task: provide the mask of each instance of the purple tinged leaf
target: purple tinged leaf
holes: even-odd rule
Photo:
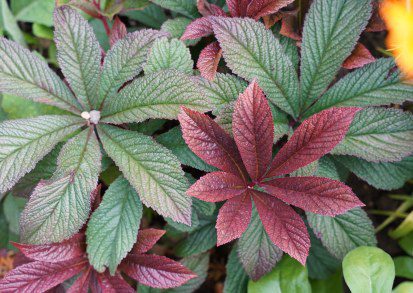
[[[199,157],[207,163],[224,171],[246,178],[246,174],[245,167],[243,166],[241,157],[234,141],[218,124],[209,117],[207,115],[182,107],[182,110],[178,117],[181,125],[184,139],[191,150]]]
[[[67,291],[67,293],[88,293],[89,291],[90,284],[92,277],[93,271],[91,267],[89,267],[91,266],[87,267],[73,283]]]
[[[6,274],[4,278],[0,280],[0,292],[5,293],[9,293],[20,292],[25,293],[40,292],[44,292],[56,286],[82,271],[82,270],[87,264],[87,260],[82,258],[63,262],[53,263],[43,262],[39,261],[28,263],[18,267]]]
[[[134,293],[137,291],[131,287],[122,277],[119,273],[114,276],[112,276],[107,272],[100,274],[97,275],[98,282],[102,292],[107,293]]]
[[[282,8],[294,2],[294,0],[251,0],[248,6],[247,11],[247,16],[255,19],[256,20],[264,16],[276,13],[277,12]]]
[[[297,213],[291,207],[279,200],[267,194],[257,191],[253,191],[253,199],[265,230],[271,240],[274,244],[304,265],[309,252],[310,244],[310,238],[305,223]]]
[[[217,246],[220,246],[240,237],[244,232],[247,228],[250,222],[252,210],[252,205],[251,198],[249,192],[245,192],[244,194],[237,196],[226,201],[219,211],[217,220],[216,224],[217,234]]]
[[[208,17],[204,17],[196,19],[192,22],[186,27],[185,31],[181,37],[181,40],[192,40],[203,37],[213,34],[212,24],[211,23]]]
[[[226,2],[230,13],[232,17],[243,17],[247,15],[247,8],[251,0],[227,0]]]
[[[226,14],[224,10],[220,7],[214,4],[212,4],[205,0],[197,0],[197,6],[198,10],[202,16],[211,16],[209,15],[218,16],[226,16]]]
[[[32,245],[28,244],[12,243],[18,249],[27,257],[34,260],[39,261],[55,263],[70,260],[84,255],[85,251],[85,237],[83,233],[81,235],[80,233],[73,236],[73,237],[60,243],[47,244],[43,245]]]
[[[177,287],[185,283],[189,280],[197,276],[180,263],[163,256],[151,255],[142,255],[130,254],[124,261],[121,266],[121,270],[130,277],[147,286],[158,288],[170,288]]]
[[[364,205],[356,196],[349,187],[339,181],[333,180],[328,178],[314,177],[287,177],[283,178],[278,178],[264,182],[261,186],[269,193],[287,203],[298,207],[306,211],[328,216],[336,216],[356,207]]]
[[[149,228],[151,229],[147,229],[139,230],[137,240],[131,252],[131,253],[136,254],[141,254],[145,253],[151,249],[165,233],[167,231],[157,229]]]
[[[116,16],[112,27],[111,29],[109,39],[111,48],[117,41],[118,41],[122,39],[126,36],[127,32],[127,30],[125,24],[121,21],[119,17]]]
[[[351,107],[346,108],[332,108],[316,114],[307,119],[295,130],[293,135],[285,145],[281,149],[274,158],[271,167],[266,176],[268,178],[288,174],[317,160],[332,150],[336,145],[342,141],[349,128],[354,116],[362,108]]]
[[[234,197],[241,194],[245,191],[247,187],[242,179],[230,173],[222,172],[218,171],[209,173],[202,177],[194,184],[188,189],[187,194],[191,196],[195,197],[201,200],[209,202],[217,202],[226,200]]]
[[[217,72],[218,65],[220,60],[222,56],[222,50],[218,42],[213,42],[205,47],[200,53],[199,58],[197,62],[197,67],[201,74],[201,76],[209,80],[213,80]]]
[[[233,116],[232,127],[235,141],[239,150],[245,166],[252,180],[258,180],[267,170],[272,158],[272,149],[274,137],[274,123],[269,105],[263,92],[255,79],[248,87],[243,94],[240,95],[236,103]]]

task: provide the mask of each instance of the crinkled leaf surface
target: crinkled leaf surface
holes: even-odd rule
[[[4,38],[0,38],[0,92],[20,96],[38,102],[50,104],[79,114],[81,107],[79,103],[65,84],[48,66],[45,62],[28,50],[19,45]]]
[[[331,254],[339,259],[343,259],[346,254],[353,249],[359,246],[375,246],[377,242],[375,237],[374,228],[371,221],[365,212],[360,208],[355,208],[344,214],[333,217],[318,215],[307,212],[307,216],[308,222],[316,235]]]
[[[284,53],[283,49],[271,31],[265,29],[264,25],[247,18],[232,18],[214,17],[213,22],[214,32],[223,50],[223,56],[229,68],[235,73],[243,78],[250,80],[257,78],[259,86],[263,89],[269,100],[286,112],[294,116],[297,114],[299,106],[298,91],[298,79],[297,74],[290,60]]]
[[[381,58],[374,62],[348,74],[328,90],[304,115],[307,117],[317,112],[331,107],[356,106],[360,107],[380,105],[385,105],[393,103],[399,104],[407,100],[411,100],[413,93],[413,86],[402,81],[399,72],[395,72],[389,75],[390,70],[395,66],[394,60],[390,58]]]
[[[308,107],[326,88],[334,78],[346,57],[350,55],[361,33],[367,24],[372,9],[370,0],[321,0],[313,2],[306,16],[304,25],[301,56],[302,54],[301,71],[301,94],[302,104]]]
[[[116,94],[119,89],[123,84],[139,74],[146,59],[150,48],[153,43],[158,37],[164,36],[167,34],[154,30],[148,29],[144,29],[131,33],[127,34],[125,38],[116,43],[108,52],[104,60],[99,91],[99,104],[103,102],[112,95]]]
[[[244,270],[243,266],[238,257],[238,246],[234,245],[229,255],[228,260],[226,266],[226,275],[224,287],[224,293],[230,293],[234,292],[245,293],[247,292],[248,279],[249,279],[247,274]]]
[[[161,31],[167,32],[174,38],[180,39],[183,34],[184,33],[187,26],[191,23],[191,19],[184,17],[177,17],[175,18],[166,20],[162,25],[161,27]],[[194,45],[199,42],[200,39],[196,39],[194,40],[185,40],[184,43],[189,46]]]
[[[191,212],[191,199],[184,194],[188,187],[188,183],[181,168],[178,160],[170,151],[153,141],[150,137],[134,132],[107,125],[102,125],[98,127],[100,136],[104,149],[115,162],[125,177],[137,191],[142,202],[146,205],[153,208],[163,216],[170,217],[174,220],[181,223],[190,224]]]
[[[62,149],[58,159],[58,167],[51,180],[40,182],[33,192],[26,207],[21,216],[21,235],[23,242],[34,244],[46,244],[54,242],[59,242],[68,238],[79,231],[88,218],[91,206],[90,201],[91,193],[96,186],[101,165],[101,154],[99,144],[95,134],[88,129],[82,132],[70,140]]]
[[[89,261],[97,271],[103,272],[107,266],[113,276],[118,265],[121,261],[132,248],[136,240],[142,214],[142,205],[136,192],[126,179],[120,177],[109,186],[104,196],[102,201],[97,209],[90,218],[86,232],[87,240],[87,251]]]
[[[197,63],[197,68],[199,69],[201,76],[207,79],[212,80],[215,76],[217,72],[218,66],[222,56],[222,50],[218,42],[214,41],[216,42],[211,43],[204,48],[200,53]]]
[[[145,74],[155,73],[156,72],[167,69],[175,69],[181,72],[188,74],[192,74],[193,70],[193,63],[189,49],[180,41],[176,39],[169,40],[166,38],[162,38],[155,41],[152,46],[149,54],[144,68]]]
[[[279,260],[280,260],[283,253],[281,249],[280,249],[272,243],[263,226],[256,210],[254,206],[250,224],[238,242],[238,255],[243,267],[250,277],[251,279],[256,280],[271,271]]]
[[[396,109],[374,108],[368,108],[357,113],[343,141],[331,152],[332,154],[349,155],[359,157],[368,161],[378,162],[395,161],[399,161],[403,158],[413,153],[413,114]]]
[[[84,120],[73,116],[50,116],[42,116],[35,118],[5,121],[0,124],[0,194],[10,189],[21,178],[35,167],[37,162],[50,152],[57,143],[80,127],[84,122]]]
[[[87,22],[77,11],[67,6],[63,6],[56,9],[54,14],[55,34],[55,41],[58,52],[57,58],[61,69],[76,96],[82,104],[85,109],[89,110],[98,107],[96,91],[100,76],[101,64],[100,66],[101,56],[101,51],[100,46],[91,26]]]
[[[102,113],[102,121],[105,122],[119,124],[131,122],[140,122],[150,118],[157,118],[176,119],[182,105],[190,108],[207,111],[208,107],[205,99],[196,87],[194,82],[187,75],[175,70],[166,70],[147,75],[136,80],[125,87],[111,103],[106,106]]]

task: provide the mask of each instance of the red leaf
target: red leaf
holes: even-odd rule
[[[325,110],[312,116],[304,121],[296,130],[288,142],[282,147],[273,160],[270,170],[267,174],[266,178],[287,174],[307,165],[312,162],[320,158],[331,151],[344,137],[352,121],[354,116],[361,108],[349,107],[347,108],[333,108]]]
[[[272,149],[274,137],[274,125],[271,110],[263,92],[256,81],[254,80],[247,88],[243,94],[240,94],[235,106],[233,117],[232,127],[235,141],[245,166],[250,176],[254,180],[259,179],[266,171],[271,162],[272,156]]]
[[[112,276],[107,272],[99,274],[98,275],[98,281],[99,285],[101,288],[101,292],[108,293],[135,293],[136,291],[122,278],[120,274],[116,274],[115,276]]]
[[[117,41],[118,41],[122,39],[126,36],[127,32],[126,26],[124,24],[120,19],[120,18],[116,16],[111,30],[109,38],[111,48]]]
[[[25,292],[29,293],[36,292],[44,292],[56,286],[80,272],[87,265],[87,261],[82,258],[58,263],[51,263],[38,261],[29,263],[18,267],[7,273],[5,277],[0,280],[0,292],[4,293],[21,292]]]
[[[143,255],[129,254],[125,260],[121,265],[121,270],[126,274],[144,285],[156,288],[170,288],[177,287],[196,277],[196,275],[180,263],[163,256],[151,255]]]
[[[255,19],[256,20],[264,16],[278,12],[280,9],[292,3],[295,0],[251,0],[250,4],[248,5],[247,12],[247,16]]]
[[[73,283],[67,291],[66,293],[88,293],[89,291],[90,284],[93,271],[91,267],[89,265],[89,267],[85,269],[82,273]]]
[[[245,17],[247,14],[247,8],[251,0],[227,0],[226,2],[230,13],[232,17]]]
[[[246,171],[234,140],[214,121],[211,118],[204,114],[182,107],[182,111],[178,116],[182,129],[184,139],[189,148],[199,157],[207,163],[222,170],[239,176],[245,178]]]
[[[213,42],[206,46],[200,53],[199,58],[197,62],[197,68],[200,70],[201,76],[209,80],[213,80],[215,77],[217,71],[218,65],[222,55],[222,50],[218,42]]]
[[[220,246],[240,237],[247,228],[249,224],[251,218],[252,208],[252,204],[250,196],[248,192],[244,192],[246,193],[230,199],[223,205],[219,211],[216,224],[217,236],[217,246]]]
[[[137,238],[137,241],[134,246],[131,252],[132,253],[136,254],[140,254],[145,253],[151,249],[155,244],[165,233],[165,232],[166,231],[157,229],[150,228],[148,229],[139,230]]]
[[[226,200],[238,195],[244,192],[246,188],[245,182],[238,177],[230,173],[222,172],[218,171],[216,172],[209,173],[202,177],[194,184],[187,190],[187,194],[191,196],[195,197],[201,200],[209,202],[217,202]]]
[[[83,233],[79,233],[71,237],[71,238],[60,243],[47,244],[43,245],[34,245],[26,244],[12,243],[15,247],[19,249],[25,256],[33,260],[56,263],[57,262],[66,261],[72,259],[77,258],[81,256],[85,253],[85,237]]]
[[[357,44],[351,55],[345,60],[342,66],[343,68],[348,69],[352,69],[359,68],[367,64],[371,63],[375,61],[374,57],[370,52],[363,44],[359,43],[357,43]]]
[[[198,10],[202,16],[226,16],[226,14],[224,10],[222,10],[222,8],[214,4],[211,4],[209,3],[205,0],[197,0],[197,6]]]
[[[314,177],[287,177],[285,178],[278,178],[265,182],[261,185],[267,192],[289,204],[302,208],[303,210],[323,215],[332,216],[344,213],[353,208],[364,205],[356,196],[349,187],[339,181],[333,180],[328,178]]]
[[[384,31],[386,28],[385,24],[382,18],[381,17],[379,10],[380,6],[378,2],[374,1],[373,3],[372,1],[373,9],[372,15],[366,28],[366,31],[369,32],[377,32]]]
[[[274,244],[304,265],[309,252],[310,244],[310,240],[306,226],[301,218],[291,207],[279,200],[264,193],[253,190],[253,196],[254,202],[265,230],[271,240]]]
[[[204,17],[193,20],[186,28],[185,31],[181,37],[181,40],[195,39],[207,36],[213,33],[212,25],[208,17]]]
[[[300,34],[296,32],[295,26],[295,22],[297,18],[297,16],[296,15],[288,14],[284,14],[281,21],[281,25],[280,34],[296,41],[301,41],[302,38]]]
[[[100,183],[91,193],[91,213],[97,209],[101,202],[101,189],[102,185]]]

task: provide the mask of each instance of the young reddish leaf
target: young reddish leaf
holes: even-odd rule
[[[201,76],[209,80],[213,80],[216,74],[219,62],[222,56],[222,50],[218,42],[213,42],[206,46],[200,53],[199,58],[197,62],[197,68],[200,70]]]
[[[142,255],[130,254],[121,265],[121,270],[130,277],[136,280],[144,285],[156,288],[171,288],[179,286],[185,283],[189,280],[196,277],[196,275],[180,263],[163,256],[151,255]]]
[[[353,208],[364,205],[351,190],[352,189],[339,181],[327,178],[315,177],[287,177],[283,178],[278,178],[264,182],[261,186],[269,193],[287,203],[298,207],[306,211],[329,216],[333,216],[344,213]]]
[[[93,271],[91,266],[87,267],[73,283],[67,291],[67,293],[88,293],[89,291],[90,284],[92,277]]]
[[[107,272],[100,274],[97,275],[98,282],[100,287],[104,293],[135,293],[136,291],[118,274],[114,275],[116,276],[112,276]]]
[[[217,236],[217,246],[220,246],[240,237],[247,228],[249,224],[251,218],[252,208],[252,204],[249,192],[245,192],[245,193],[236,197],[230,199],[223,205],[219,211],[216,224]]]
[[[247,12],[247,16],[253,18],[257,20],[262,17],[267,15],[276,13],[277,12],[282,8],[294,2],[294,0],[251,0],[250,4],[248,5]]]
[[[85,252],[85,238],[83,232],[82,234],[78,233],[69,239],[64,241],[60,243],[47,244],[43,245],[32,245],[28,244],[12,243],[17,248],[27,257],[33,260],[53,263],[60,262],[76,258],[82,256]]]
[[[21,292],[25,292],[29,293],[34,292],[44,292],[56,286],[80,272],[84,268],[87,263],[87,261],[82,258],[63,262],[55,263],[51,263],[38,261],[25,264],[16,268],[8,273],[4,278],[0,280],[0,292],[4,293]]]
[[[204,114],[182,107],[182,110],[178,117],[181,125],[184,139],[189,148],[199,157],[207,163],[222,170],[245,178],[246,171],[234,140],[214,121],[211,118]]]
[[[370,52],[363,44],[359,43],[358,42],[352,53],[344,62],[342,66],[343,68],[348,69],[356,69],[373,62],[376,60],[372,54]]]
[[[210,21],[207,17],[204,17],[196,19],[192,22],[186,27],[185,31],[181,37],[181,40],[191,40],[207,36],[213,33],[212,25]]]
[[[312,116],[304,121],[294,132],[290,139],[281,149],[274,158],[269,171],[266,176],[267,178],[290,173],[320,158],[332,150],[344,137],[352,121],[354,116],[361,108],[349,107],[347,108],[333,108],[325,110]]]
[[[97,209],[101,202],[101,189],[102,185],[100,183],[91,193],[91,212],[93,212]]]
[[[151,249],[155,244],[165,233],[165,231],[163,230],[155,229],[151,228],[149,229],[139,230],[137,240],[131,252],[132,253],[136,254],[140,254],[145,253]]]
[[[232,126],[234,138],[245,166],[250,176],[254,180],[259,179],[267,170],[272,158],[272,149],[274,138],[274,125],[271,110],[263,92],[255,79],[248,87],[243,94],[240,94],[235,106],[233,117]]]
[[[118,41],[122,39],[126,36],[127,32],[126,26],[124,24],[120,19],[119,17],[115,17],[115,19],[112,28],[110,32],[109,41],[110,41],[110,45],[112,48],[114,44]]]
[[[246,186],[243,180],[236,176],[230,173],[222,172],[218,171],[209,173],[202,177],[188,189],[187,194],[194,197],[207,202],[218,202],[226,200],[234,197],[241,194],[246,190]]]
[[[226,2],[230,13],[232,17],[245,17],[247,13],[247,8],[251,0],[227,0]]]
[[[211,4],[209,3],[205,0],[197,0],[197,6],[198,10],[202,16],[212,16],[210,15],[217,16],[226,16],[226,14],[224,10],[222,10],[222,8],[214,4]]]
[[[301,35],[295,30],[295,28],[294,24],[296,20],[296,15],[290,14],[285,14],[282,18],[281,25],[280,34],[296,41],[301,41],[302,39]]]
[[[253,190],[253,199],[265,230],[274,244],[304,265],[309,252],[310,244],[310,238],[305,223],[297,213],[289,206],[280,200],[273,197],[267,194]]]

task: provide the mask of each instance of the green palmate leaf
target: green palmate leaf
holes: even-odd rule
[[[28,197],[36,185],[42,180],[46,180],[51,178],[56,170],[57,166],[57,159],[61,149],[63,143],[59,143],[55,148],[40,161],[37,163],[36,167],[22,178],[11,190],[14,195],[24,197]]]
[[[239,94],[244,92],[247,86],[247,83],[234,75],[228,74],[217,73],[215,77],[212,81],[204,78],[197,78],[196,81],[199,86],[202,90],[205,95],[208,99],[211,104],[212,102],[214,109],[220,109],[228,104],[238,99]]]
[[[319,177],[325,177],[340,181],[345,182],[349,174],[349,171],[343,166],[334,161],[334,159],[330,156],[323,156],[319,161],[318,168],[315,175]]]
[[[122,172],[125,177],[137,191],[141,199],[144,204],[153,208],[163,216],[170,217],[175,221],[187,224],[190,224],[191,214],[191,199],[184,194],[188,188],[188,183],[177,159],[170,151],[153,141],[150,137],[134,132],[107,125],[102,125],[98,127],[101,140],[106,152],[111,157]]]
[[[68,238],[79,231],[88,218],[90,210],[90,200],[91,192],[96,186],[101,165],[101,154],[99,144],[95,135],[90,129],[86,129],[66,143],[62,149],[58,159],[58,166],[56,171],[51,180],[40,182],[33,192],[27,205],[22,214],[20,223],[23,242],[34,244],[43,244],[61,241]]]
[[[268,274],[256,282],[250,280],[248,286],[248,293],[282,293],[286,292],[293,293],[311,293],[311,287],[308,278],[307,269],[294,259],[288,256],[284,256],[280,263]]]
[[[203,217],[199,219],[199,223],[195,229],[191,231],[187,237],[177,245],[176,250],[176,254],[181,257],[184,257],[201,253],[206,251],[210,249],[216,245],[217,241],[217,236],[215,228],[215,217]]]
[[[35,167],[36,163],[52,150],[55,145],[65,137],[80,127],[84,122],[84,120],[73,116],[42,116],[35,118],[5,121],[0,124],[0,194],[10,189],[21,178]]]
[[[4,29],[9,36],[15,41],[24,46],[26,45],[25,39],[23,34],[19,27],[15,18],[10,10],[6,0],[0,0],[0,30]]]
[[[193,63],[189,49],[185,47],[184,43],[176,39],[171,39],[170,42],[167,38],[163,38],[155,41],[152,47],[148,56],[147,61],[144,68],[145,74],[155,73],[167,69],[175,69],[181,72],[188,74],[192,74],[193,70]]]
[[[126,15],[132,19],[136,20],[145,25],[152,28],[159,29],[163,23],[167,20],[164,10],[160,7],[154,4],[150,4],[142,10],[130,11],[126,12],[125,15]]]
[[[344,139],[331,153],[334,154],[355,156],[366,160],[375,162],[380,161],[399,161],[404,157],[413,153],[413,114],[395,109],[373,108],[368,108],[357,113]]]
[[[129,129],[132,130],[137,131],[143,134],[148,135],[152,135],[157,131],[161,129],[167,121],[168,120],[160,119],[150,119],[141,123],[131,124],[129,125]]]
[[[144,76],[135,80],[123,89],[113,101],[105,107],[102,113],[102,121],[110,123],[119,124],[131,122],[140,122],[150,118],[155,118],[176,119],[182,105],[191,108],[204,111],[208,109],[206,100],[199,92],[194,83],[190,78],[182,73],[175,70],[167,70]]]
[[[413,156],[409,156],[398,162],[383,162],[379,163],[369,162],[355,157],[347,156],[333,156],[336,161],[343,165],[356,175],[377,189],[390,190],[401,188],[406,181],[413,178]]]
[[[235,101],[224,106],[218,111],[215,112],[216,116],[217,116],[215,120],[225,131],[232,135],[232,119],[235,105]]]
[[[307,260],[307,265],[309,277],[313,279],[326,279],[336,272],[340,267],[340,262],[333,256],[332,256],[322,244],[320,240],[315,236],[311,228],[308,228],[309,232],[311,241],[311,245],[308,259]]]
[[[109,267],[111,274],[114,274],[118,265],[121,261],[132,248],[137,238],[140,221],[142,214],[142,205],[136,192],[126,179],[120,177],[110,185],[103,198],[103,200],[96,211],[91,215],[86,232],[88,260],[98,272],[103,272],[106,266]]]
[[[305,112],[304,116],[308,117],[327,108],[334,107],[338,107],[356,106],[361,107],[379,105],[387,105],[393,103],[401,103],[407,100],[411,100],[413,95],[413,86],[402,82],[400,78],[400,72],[392,73],[389,77],[389,73],[395,66],[393,58],[381,58],[374,62],[352,72],[348,74],[327,91],[309,110]]]
[[[346,283],[349,287],[352,293],[375,292],[383,292],[381,293],[391,292],[395,275],[395,267],[392,258],[387,253],[380,249],[375,247],[360,247],[347,254],[343,261],[343,272]]]
[[[191,18],[196,18],[200,16],[198,12],[196,0],[150,0],[154,3],[162,7],[181,14]]]
[[[53,26],[53,21],[52,17],[55,4],[55,0],[31,0],[27,1],[19,1],[24,2],[19,10],[15,12],[16,14],[16,19],[20,21],[26,22],[39,23],[48,26]]]
[[[272,29],[274,35],[278,38],[286,56],[288,56],[292,63],[295,69],[298,69],[300,58],[297,45],[296,46],[296,41],[279,33],[281,26],[276,24]]]
[[[195,211],[200,215],[202,219],[202,216],[210,216],[214,214],[216,207],[215,203],[207,202],[202,201],[196,198],[193,198],[193,207]],[[191,185],[192,184],[196,181],[192,182],[190,181]],[[188,174],[187,172],[186,175]]]
[[[9,231],[17,235],[19,234],[19,223],[21,212],[22,212],[27,201],[27,199],[14,196],[11,192],[6,197],[3,204],[3,211],[6,219],[8,223]]]
[[[284,50],[281,46],[277,38],[273,35],[271,31],[265,29],[264,25],[251,19],[231,18],[214,18],[213,26],[215,34],[223,50],[223,56],[229,68],[238,75],[250,81],[256,77],[260,86],[264,91],[268,99],[278,107],[291,115],[296,116],[299,108],[298,89],[298,77],[290,59],[284,54]]]
[[[247,293],[248,279],[249,279],[247,274],[244,270],[242,265],[238,257],[238,247],[236,244],[232,249],[230,255],[229,253],[228,261],[226,265],[226,277],[224,287],[224,293],[231,293],[235,292],[240,293]]]
[[[365,27],[369,19],[371,11],[371,0],[320,0],[314,2],[309,11],[306,17],[303,32],[301,74],[301,97],[303,106],[308,106],[324,91],[334,78],[337,72],[346,58],[352,51],[360,34]]]
[[[275,246],[269,238],[263,226],[256,210],[254,207],[250,224],[238,242],[238,255],[243,267],[252,280],[257,280],[262,276],[271,271],[279,260],[280,260],[283,253],[282,250]]]
[[[133,33],[127,34],[125,38],[117,42],[108,52],[105,58],[102,71],[101,82],[99,89],[99,99],[98,103],[100,104],[112,95],[116,94],[120,87],[126,82],[132,79],[142,71],[142,67],[146,59],[149,50],[154,40],[161,36],[165,36],[165,34],[158,31],[147,29],[149,30],[141,30]]]
[[[32,100],[57,106],[75,113],[80,113],[81,107],[69,89],[59,77],[48,67],[46,63],[26,49],[13,42],[0,38],[0,66],[0,91],[4,93],[20,96]]]
[[[201,159],[192,152],[187,145],[182,137],[182,133],[179,127],[176,127],[163,134],[157,137],[157,141],[164,146],[170,150],[171,150],[174,155],[176,155],[182,164],[204,171],[210,172],[216,170],[216,168],[207,164]]]
[[[356,208],[349,211],[344,214],[333,217],[319,215],[307,212],[307,216],[308,222],[315,234],[320,239],[322,243],[329,252],[338,259],[342,259],[349,251],[359,246],[375,246],[377,242],[375,237],[374,228],[371,221],[365,212],[360,208]]]
[[[169,19],[162,23],[161,30],[170,34],[172,38],[175,38],[180,39],[184,32],[185,32],[186,28],[192,21],[191,19],[184,17],[177,17],[173,19]],[[185,44],[189,46],[194,45],[199,42],[200,38],[193,40],[185,40],[184,43]]]
[[[63,6],[55,10],[54,16],[55,28],[55,41],[58,51],[58,61],[61,69],[72,89],[83,106],[87,110],[93,109],[99,106],[97,102],[96,94],[100,73],[101,49],[92,28],[82,16],[73,9],[67,6]]]

